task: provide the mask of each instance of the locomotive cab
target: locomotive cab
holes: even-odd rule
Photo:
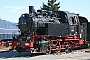
[[[80,24],[78,14],[67,12],[69,11],[57,11],[54,13],[57,13],[61,19],[59,21],[64,24],[69,24],[70,28],[69,27],[70,31],[69,31],[71,35],[78,35],[79,37],[80,33],[79,28],[80,30],[79,26]]]

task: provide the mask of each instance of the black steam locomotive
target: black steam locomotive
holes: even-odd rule
[[[29,14],[26,13],[21,15],[21,18],[20,16],[18,26],[21,32],[21,33],[18,37],[14,37],[12,42],[9,43],[10,46],[13,46],[13,49],[15,49],[20,52],[27,51],[29,51],[33,53],[41,52],[46,53],[57,52],[69,50],[71,50],[75,48],[81,48],[81,47],[86,45],[85,40],[86,42],[88,35],[87,37],[88,22],[86,18],[84,17],[79,16],[79,14],[72,13],[65,11],[53,11],[41,10],[37,10],[37,12],[35,11],[33,6],[29,6]]]

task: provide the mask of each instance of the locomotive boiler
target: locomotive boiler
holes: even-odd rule
[[[59,52],[64,51],[71,50],[75,48],[80,48],[80,46],[84,44],[83,34],[82,34],[83,29],[81,29],[81,27],[79,19],[79,15],[74,13],[72,13],[65,11],[53,11],[41,10],[37,10],[37,13],[34,9],[34,6],[29,6],[29,14],[26,13],[21,15],[19,19],[18,26],[19,30],[20,28],[21,34],[19,36],[15,37],[13,37],[13,41],[9,43],[9,46],[13,46],[13,49],[15,49],[19,52],[30,51],[32,53],[46,53]]]

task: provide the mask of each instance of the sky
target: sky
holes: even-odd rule
[[[34,10],[35,8],[36,10],[41,8],[39,7],[42,6],[43,1],[46,5],[48,0],[0,0],[0,17],[3,21],[4,20],[12,22],[18,23],[18,20],[21,14],[25,13],[29,13],[28,10],[29,5],[30,6],[34,6]],[[57,0],[56,4],[58,2],[60,2],[60,10],[67,11],[74,13],[76,13],[80,14],[80,15],[85,17],[89,19],[90,19],[90,0]]]

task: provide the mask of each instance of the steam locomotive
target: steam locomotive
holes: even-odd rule
[[[19,19],[18,26],[19,30],[20,28],[21,34],[19,36],[15,37],[13,37],[13,41],[8,43],[8,46],[13,46],[12,50],[13,49],[15,49],[19,52],[30,51],[32,53],[50,53],[55,52],[57,53],[63,51],[69,51],[75,48],[80,48],[86,45],[85,41],[86,41],[88,36],[87,33],[88,24],[87,20],[88,21],[85,17],[79,16],[79,14],[71,13],[67,11],[53,11],[41,10],[37,10],[37,13],[34,9],[34,6],[29,6],[29,14],[26,13],[21,15]],[[83,23],[82,19],[86,20]]]

